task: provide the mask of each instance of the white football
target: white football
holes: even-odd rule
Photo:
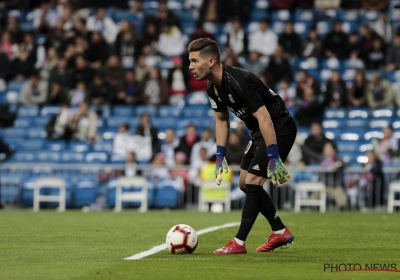
[[[191,227],[187,225],[183,224],[179,224],[172,227],[167,234],[166,239],[166,243],[167,247],[171,253],[176,254],[186,254],[194,252],[198,244],[198,237],[196,231]]]

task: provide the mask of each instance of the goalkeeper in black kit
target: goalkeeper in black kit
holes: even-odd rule
[[[214,41],[207,38],[201,38],[191,42],[188,48],[190,64],[189,69],[197,80],[208,80],[207,91],[211,105],[215,112],[216,118],[216,127],[217,157],[215,171],[216,183],[220,185],[222,178],[220,173],[229,171],[225,158],[226,148],[230,132],[229,111],[242,120],[251,131],[251,139],[248,144],[242,159],[239,183],[239,187],[246,193],[245,203],[243,208],[241,223],[235,238],[231,239],[225,246],[213,252],[215,254],[237,254],[246,253],[245,241],[260,211],[271,225],[272,231],[265,243],[256,249],[257,252],[267,252],[293,242],[294,236],[281,220],[269,195],[262,187],[267,177],[275,185],[286,182],[290,177],[289,173],[283,163],[290,151],[296,138],[297,130],[295,123],[285,106],[283,100],[254,74],[243,69],[221,65],[219,45]]]

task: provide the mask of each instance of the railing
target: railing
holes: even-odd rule
[[[345,168],[339,171],[331,171],[317,167],[298,168],[289,166],[291,177],[289,182],[277,187],[265,185],[274,203],[279,210],[294,210],[294,203],[296,184],[301,181],[320,181],[325,183],[327,187],[327,211],[337,210],[386,211],[388,190],[389,183],[400,180],[400,174],[396,168],[384,168],[382,174],[373,176],[362,168]],[[6,206],[17,207],[31,207],[24,196],[23,190],[28,187],[36,177],[60,176],[66,179],[71,190],[83,179],[95,181],[96,189],[96,196],[106,198],[108,194],[107,190],[110,182],[123,174],[125,165],[92,165],[84,164],[80,165],[52,164],[2,164],[0,168],[0,203]],[[185,208],[197,207],[198,199],[198,189],[189,183],[184,189],[184,200],[178,207]],[[152,174],[156,167],[143,165],[136,167],[153,180]],[[244,196],[238,195],[232,202],[232,208],[240,208],[243,204]],[[240,168],[232,165],[235,180],[232,189],[237,188]],[[310,193],[302,193],[303,198],[315,195]],[[189,171],[189,166],[182,166],[179,170]],[[69,207],[75,207],[73,203],[68,203]]]

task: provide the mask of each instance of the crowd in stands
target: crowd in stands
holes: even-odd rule
[[[330,166],[336,157],[337,145],[322,134],[321,124],[325,110],[340,108],[351,109],[358,108],[372,110],[383,108],[396,108],[400,106],[400,63],[400,14],[395,1],[383,0],[339,0],[335,1],[313,0],[236,0],[171,0],[149,1],[141,0],[119,1],[82,1],[64,0],[16,1],[0,1],[0,91],[4,97],[10,83],[21,83],[17,104],[21,106],[59,106],[61,110],[48,121],[46,128],[49,139],[79,140],[92,144],[102,140],[97,128],[101,112],[95,109],[104,105],[158,108],[165,105],[182,106],[190,95],[200,100],[206,99],[206,81],[198,81],[188,72],[187,45],[191,40],[207,37],[217,40],[221,46],[223,64],[247,69],[254,73],[281,96],[292,113],[300,128],[311,128],[312,133],[305,141],[296,164]],[[191,166],[187,179],[197,185],[199,169],[207,163],[215,148],[213,130],[200,128],[190,123],[186,126],[186,130],[178,135],[176,127],[165,129],[161,141],[159,128],[152,124],[152,114],[142,113],[136,128],[122,122],[113,141],[112,154],[129,155],[129,163],[138,160],[128,143],[132,133],[150,139],[151,155],[148,160],[151,164],[172,167],[182,164]],[[383,138],[373,143],[379,159],[386,164],[399,157],[399,142],[393,136],[393,127],[385,127]],[[230,137],[227,156],[230,164],[239,164],[249,136],[240,121]]]

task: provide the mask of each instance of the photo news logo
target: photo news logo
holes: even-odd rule
[[[392,272],[400,272],[396,263],[324,263],[324,272],[348,272],[369,271]]]

